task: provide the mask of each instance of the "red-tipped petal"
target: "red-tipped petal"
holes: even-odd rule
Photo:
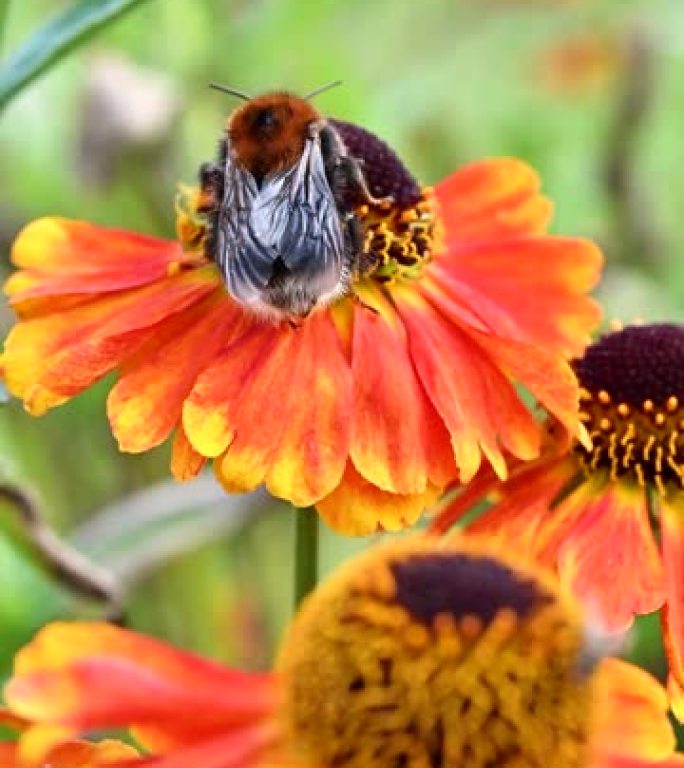
[[[609,630],[620,630],[629,626],[634,616],[649,613],[660,608],[665,600],[662,561],[651,529],[644,490],[610,482],[600,488],[587,483],[560,506],[580,510],[577,523],[559,549],[558,564],[561,580],[592,609]]]
[[[212,360],[221,346],[230,340],[232,329],[239,323],[240,311],[234,303],[220,293],[171,318],[122,365],[119,380],[109,394],[107,408],[112,430],[121,450],[134,453],[148,450],[164,441],[180,419],[183,402],[192,388],[198,375]]]
[[[273,494],[287,499],[298,506],[308,506],[331,491],[340,481],[348,454],[351,405],[351,374],[333,323],[327,314],[322,313],[311,318],[299,329],[280,326],[256,325],[229,347],[221,358],[199,378],[184,408],[184,427],[193,446],[204,455],[219,456],[214,465],[218,478],[229,491],[247,491],[264,482]]]
[[[252,675],[235,671],[196,656],[175,649],[159,641],[105,624],[85,623],[55,623],[45,628],[16,657],[14,675],[6,687],[5,696],[12,711],[41,725],[69,727],[76,731],[137,725],[147,725],[171,733],[204,734],[248,726],[268,717],[273,709],[276,697],[273,678],[269,675]]]
[[[552,415],[575,437],[580,437],[582,428],[578,419],[579,388],[576,377],[568,363],[558,355],[540,346],[500,339],[496,336],[471,331],[470,335],[497,365],[503,371],[515,381],[523,385],[539,402]],[[510,446],[515,445],[515,433],[503,441]],[[518,453],[511,447],[513,453],[523,459],[528,457]]]
[[[506,465],[501,448],[506,448],[515,456],[528,459],[538,455],[540,440],[539,427],[518,396],[510,381],[503,375],[483,349],[458,328],[454,328],[444,317],[414,292],[396,289],[394,295],[398,310],[407,329],[411,355],[427,394],[449,431],[462,482],[470,480],[478,470],[483,452],[501,478],[506,476]]]
[[[23,398],[28,409],[37,415],[80,392],[121,363],[126,356],[132,354],[155,331],[155,325],[203,298],[217,288],[213,271],[204,269],[181,274],[168,280],[85,304],[64,312],[23,322],[14,327],[6,339],[3,360],[6,384],[12,393]]]
[[[431,480],[438,484],[454,478],[457,473],[446,429],[427,398],[413,368],[407,345],[406,334],[396,313],[376,294],[373,298],[375,311],[356,305],[355,310],[353,337],[352,372],[354,384],[350,455],[358,472],[367,480],[381,489],[400,494],[423,493]],[[371,296],[363,298],[368,305]]]
[[[431,267],[431,280],[426,280],[423,290],[432,295],[437,293],[445,311],[451,306],[450,313],[457,323],[461,321],[463,303],[473,308],[482,324],[498,337],[539,345],[565,356],[580,354],[590,339],[590,333],[600,321],[601,313],[598,304],[584,295],[598,283],[602,265],[602,254],[591,241],[571,238],[546,236],[479,243],[475,245],[452,247],[445,258],[437,260]]]
[[[64,297],[93,295],[138,287],[166,277],[189,258],[181,251],[178,243],[126,231],[101,227],[86,222],[55,218],[44,218],[32,222],[21,231],[14,243],[11,256],[13,263],[22,269],[8,280],[5,290],[22,316],[27,316],[23,309],[40,307],[42,311],[61,305],[60,300]],[[45,301],[36,302],[41,296]]]

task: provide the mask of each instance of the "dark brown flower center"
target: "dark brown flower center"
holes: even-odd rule
[[[391,196],[398,207],[402,209],[412,208],[419,202],[422,196],[421,187],[404,165],[396,153],[383,141],[370,132],[361,127],[341,120],[331,119],[330,123],[341,137],[350,155],[362,162],[362,167],[366,182],[372,194],[379,198]]]
[[[549,596],[541,593],[538,586],[532,581],[523,579],[509,568],[492,558],[481,557],[477,559],[459,554],[445,554],[414,557],[391,566],[396,584],[396,601],[407,609],[414,618],[428,625],[440,614],[450,615],[457,619],[470,615],[478,617],[486,626],[502,609],[510,608],[522,617],[549,600]]]
[[[663,495],[669,489],[684,489],[684,327],[668,323],[628,327],[606,335],[588,349],[583,358],[574,364],[581,387],[581,417],[593,441],[592,451],[577,446],[584,465],[588,472],[608,469],[612,480],[629,476],[643,486],[653,486]]]

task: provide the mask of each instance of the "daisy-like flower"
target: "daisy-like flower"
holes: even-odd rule
[[[591,606],[609,629],[624,630],[635,616],[660,610],[670,671],[669,688],[675,713],[684,721],[684,325],[654,324],[628,327],[604,336],[574,365],[581,385],[582,419],[594,443],[590,450],[576,441],[566,453],[564,438],[550,440],[550,447],[539,460],[514,469],[509,480],[502,484],[491,473],[483,472],[464,493],[443,507],[433,523],[434,531],[446,530],[488,492],[495,491],[499,499],[472,524],[472,531],[526,537],[542,561],[558,570],[562,582]]]
[[[347,563],[306,600],[288,631],[273,674],[242,674],[128,631],[103,624],[53,624],[44,629],[16,658],[15,673],[4,691],[11,710],[31,722],[18,748],[28,766],[39,764],[46,750],[82,731],[130,726],[136,738],[152,754],[128,763],[166,768],[254,768],[280,766],[304,768],[417,768],[449,766],[543,768],[552,754],[555,768],[622,768],[652,765],[682,768],[684,756],[673,754],[675,739],[666,715],[667,697],[661,686],[644,671],[614,659],[601,659],[578,605],[547,570],[504,551],[511,549],[486,539],[456,537],[449,540],[415,536],[375,548]]]
[[[484,457],[505,477],[504,451],[525,460],[539,452],[540,428],[514,387],[519,382],[571,431],[577,430],[577,384],[565,359],[582,351],[600,312],[586,294],[598,280],[602,256],[591,242],[545,234],[551,211],[534,172],[516,159],[489,160],[466,166],[432,189],[421,188],[386,144],[359,127],[334,121],[350,152],[360,160],[371,192],[376,198],[393,197],[393,205],[358,209],[364,240],[363,264],[372,265],[355,279],[354,293],[311,315],[296,327],[259,318],[229,296],[207,244],[207,220],[199,213],[204,200],[192,189],[180,195],[177,242],[56,218],[41,219],[25,227],[15,242],[11,257],[19,270],[5,286],[19,321],[7,338],[2,365],[7,386],[35,416],[69,399],[112,370],[119,372],[106,409],[121,450],[141,453],[159,444],[175,431],[171,469],[178,479],[191,479],[209,458],[220,481],[228,491],[247,491],[264,483],[270,492],[300,507],[315,505],[332,527],[348,535],[409,526],[450,480],[472,478]]]

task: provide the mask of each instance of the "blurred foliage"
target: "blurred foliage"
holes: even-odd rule
[[[390,142],[420,179],[433,183],[463,162],[486,155],[516,154],[537,167],[556,206],[555,230],[597,238],[606,251],[609,266],[600,294],[608,317],[682,320],[684,304],[684,229],[679,225],[684,199],[684,176],[677,171],[684,125],[684,6],[681,0],[600,0],[568,3],[479,0],[200,0],[154,0],[106,28],[22,92],[6,109],[0,129],[0,242],[3,273],[7,273],[9,246],[18,229],[32,218],[48,214],[87,218],[99,223],[173,236],[173,191],[178,180],[193,181],[199,164],[213,157],[224,120],[234,103],[206,87],[213,80],[254,93],[280,87],[302,92],[341,77],[345,85],[321,96],[317,103],[324,112],[363,124]],[[224,524],[217,503],[198,496],[196,513],[206,533],[155,553],[149,535],[133,529],[126,539],[89,542],[97,560],[137,563],[140,572],[129,588],[128,623],[216,657],[252,668],[265,666],[291,609],[293,515],[268,503],[236,528]],[[33,490],[55,529],[83,545],[85,525],[107,505],[128,522],[124,499],[167,477],[168,446],[142,456],[119,455],[106,423],[104,401],[110,381],[36,421],[13,402],[0,410],[0,458],[3,477]],[[83,608],[50,580],[26,550],[9,510],[2,507],[0,533],[0,675],[6,675],[12,652],[49,618],[81,614]],[[52,0],[11,2],[2,35],[4,51],[14,50],[60,6]],[[656,624],[649,620],[637,634],[634,654],[656,672],[663,672]],[[326,531],[322,543],[323,572],[368,542],[343,540]],[[166,493],[169,510],[160,502],[158,523],[176,544],[187,536],[172,502],[173,493]],[[3,333],[12,321],[6,307],[0,311]],[[236,501],[228,499],[223,513],[233,515]]]
[[[68,7],[62,12],[52,17],[45,23],[34,30],[30,37],[10,59],[4,63],[0,77],[0,108],[6,105],[9,100],[60,59],[112,21],[146,0],[82,0]],[[0,29],[4,21],[9,4],[4,0],[0,13]]]

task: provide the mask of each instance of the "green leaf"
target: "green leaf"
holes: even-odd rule
[[[210,474],[203,474],[191,484],[181,486],[174,480],[163,481],[128,496],[97,512],[73,532],[70,541],[71,545],[130,586],[171,558],[215,542],[222,537],[229,538],[237,533],[250,521],[257,518],[268,509],[288,506],[270,497],[262,490],[236,495],[227,495]]]
[[[0,71],[0,111],[27,85],[69,52],[110,23],[148,0],[81,0],[65,10],[55,15],[34,31],[27,41],[10,56]]]

